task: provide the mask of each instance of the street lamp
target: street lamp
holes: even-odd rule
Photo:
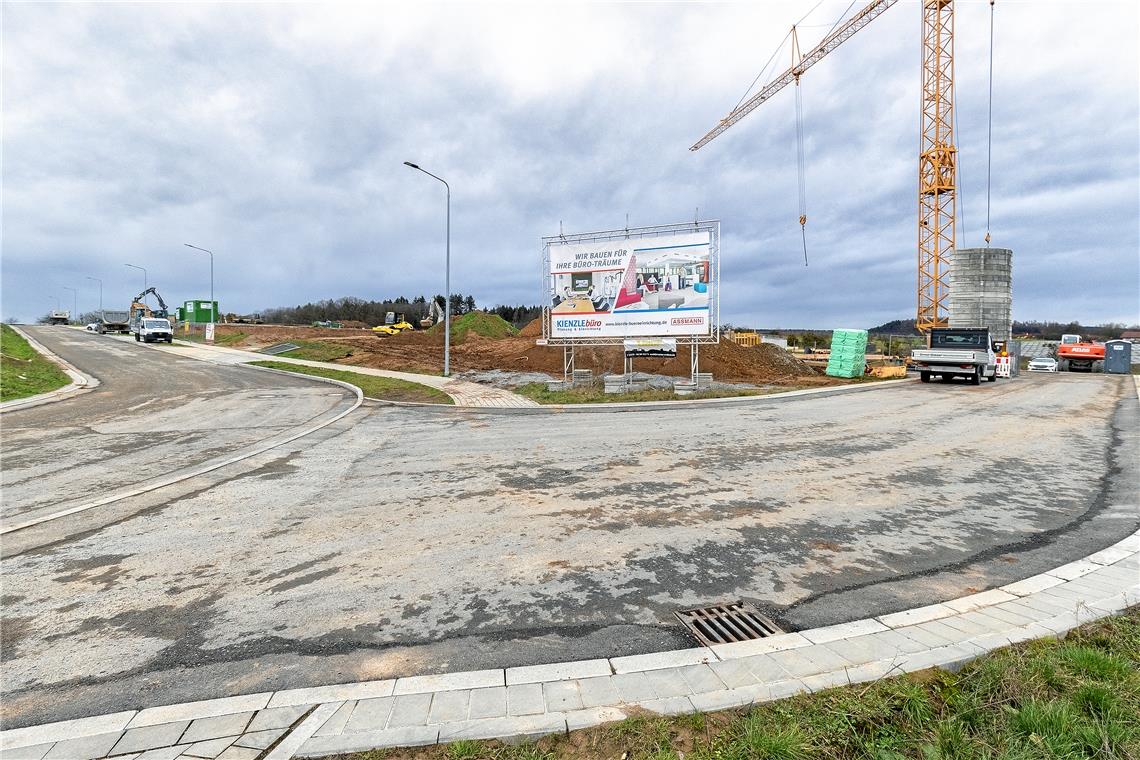
[[[201,251],[206,252],[210,257],[210,291],[211,313],[211,323],[216,322],[216,304],[214,298],[214,255],[212,251],[192,245],[188,243],[184,243],[185,246]]]
[[[125,266],[141,270],[143,272],[144,280],[144,293],[148,286],[147,277],[147,271],[144,267],[136,265],[130,264],[124,264]]]
[[[446,292],[444,312],[445,320],[445,332],[444,377],[449,377],[450,373],[450,269],[450,188],[448,182],[412,163],[405,160],[404,165],[421,172],[443,183],[446,189],[447,196],[446,215],[446,243],[445,266],[445,288]]]
[[[102,280],[96,277],[86,276],[86,279],[93,280],[99,283],[99,310],[102,319],[103,313],[102,286]]]
[[[65,286],[60,286],[64,289],[71,291],[73,294],[73,309],[70,321],[78,321],[77,298],[77,289]]]

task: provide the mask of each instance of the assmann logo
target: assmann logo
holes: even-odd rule
[[[672,317],[670,324],[673,325],[700,325],[704,324],[704,317]]]

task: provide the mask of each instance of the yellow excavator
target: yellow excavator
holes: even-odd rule
[[[130,318],[133,322],[138,317],[170,318],[167,305],[154,287],[149,287],[133,299],[130,308]],[[143,299],[148,295],[153,295],[156,299],[158,303],[158,308],[152,310]]]

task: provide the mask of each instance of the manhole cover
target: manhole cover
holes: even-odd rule
[[[750,605],[740,602],[736,602],[687,610],[676,611],[675,615],[700,642],[709,646],[713,645],[752,640],[783,633],[775,623]]]

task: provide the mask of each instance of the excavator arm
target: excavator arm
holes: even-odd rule
[[[168,308],[165,302],[161,296],[157,291],[155,287],[149,287],[134,298],[132,303],[145,304],[143,300],[147,294],[152,295],[157,299],[159,307],[158,313],[165,317],[168,313]]]

